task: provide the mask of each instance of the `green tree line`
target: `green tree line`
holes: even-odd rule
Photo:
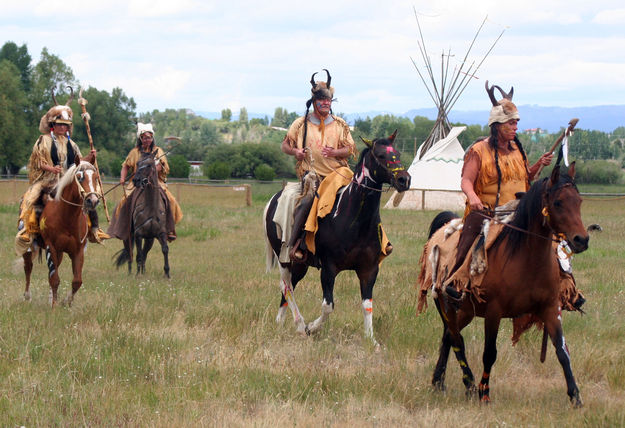
[[[249,178],[266,179],[294,177],[294,159],[281,153],[280,146],[286,130],[299,115],[277,106],[272,117],[250,119],[246,107],[241,107],[237,120],[233,120],[233,113],[228,107],[222,110],[220,119],[213,120],[202,117],[187,109],[169,109],[137,113],[135,100],[116,87],[110,92],[88,86],[83,95],[88,101],[87,108],[91,116],[90,128],[98,154],[98,163],[104,176],[119,176],[122,161],[136,142],[136,121],[151,122],[155,129],[155,141],[168,152],[173,177],[187,177],[189,172],[188,161],[204,161],[203,174],[210,178]],[[5,42],[0,51],[0,120],[3,125],[0,129],[0,174],[16,174],[27,164],[33,145],[39,134],[38,126],[40,118],[53,104],[51,93],[54,89],[59,104],[67,101],[71,86],[76,93],[81,85],[71,69],[57,56],[43,48],[38,62],[34,63],[26,45],[19,46],[12,42]],[[365,148],[358,137],[372,138],[386,136],[398,129],[397,146],[402,153],[403,164],[410,165],[418,147],[428,136],[434,125],[434,121],[418,115],[412,119],[386,114],[355,120],[353,134],[359,150]],[[608,162],[615,165],[619,173],[625,162],[625,127],[618,127],[612,134],[580,129],[570,139],[570,158],[590,162]],[[530,160],[534,161],[552,145],[562,130],[554,134],[519,135]],[[77,141],[84,153],[88,152],[86,131],[78,104],[73,102],[74,126],[72,138]],[[459,138],[464,149],[476,140],[489,134],[487,126],[469,125]]]

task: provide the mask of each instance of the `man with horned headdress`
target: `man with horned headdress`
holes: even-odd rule
[[[461,178],[461,188],[467,197],[463,227],[458,243],[455,264],[449,275],[450,278],[460,267],[481,230],[484,218],[480,213],[492,213],[495,208],[515,200],[517,192],[525,192],[530,188],[530,183],[543,166],[547,166],[552,162],[553,154],[548,152],[543,154],[534,165],[529,166],[524,149],[516,134],[520,116],[517,108],[512,101],[513,87],[508,94],[495,84],[489,88],[487,80],[486,87],[492,106],[488,122],[490,129],[490,136],[475,143],[466,150]],[[563,273],[561,277],[563,283],[564,307],[571,310],[580,308],[586,299],[577,291],[572,275]],[[496,87],[503,97],[500,101],[496,99],[494,93]]]
[[[315,82],[315,72],[311,78],[311,97],[306,103],[306,112],[304,116],[297,119],[292,123],[282,143],[282,151],[296,158],[296,172],[299,178],[303,179],[309,172],[314,172],[320,181],[340,167],[348,167],[347,159],[355,154],[355,145],[348,124],[341,118],[332,114],[332,105],[334,93],[334,89],[331,85],[331,77],[329,71],[325,69],[327,81]],[[300,201],[294,213],[292,232],[288,246],[290,250],[289,254],[292,261],[303,261],[305,254],[305,249],[301,248],[303,244],[303,230],[308,214],[313,202],[313,198],[304,196]],[[309,113],[311,105],[314,112]]]
[[[73,91],[66,105],[59,105],[53,93],[52,97],[55,103],[40,120],[39,129],[42,134],[37,140],[33,147],[28,166],[30,186],[22,198],[18,223],[18,231],[15,242],[15,248],[18,255],[24,254],[32,244],[34,236],[39,233],[38,218],[43,208],[46,196],[53,188],[62,174],[74,163],[76,156],[82,157],[79,147],[71,138],[73,112],[69,106],[73,99]],[[91,226],[88,235],[89,241],[99,243],[104,239],[111,238],[99,228],[97,211],[91,209],[88,213]],[[96,157],[95,150],[91,150],[90,156]]]

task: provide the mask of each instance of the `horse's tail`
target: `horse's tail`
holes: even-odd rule
[[[459,217],[457,214],[451,211],[443,211],[436,215],[431,224],[428,235],[428,241],[435,232],[450,221]]]
[[[123,248],[123,249],[119,251],[113,255],[114,261],[114,263],[117,269],[118,269],[122,266],[127,263],[131,260],[129,252],[126,248]]]
[[[278,260],[276,255],[270,242],[267,229],[267,217],[269,209],[273,198],[266,204],[263,215],[263,223],[265,240],[266,260],[266,272],[268,272],[278,264]]]

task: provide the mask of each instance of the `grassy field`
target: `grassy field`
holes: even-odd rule
[[[0,182],[1,291],[0,312],[0,426],[434,426],[625,426],[624,280],[623,245],[625,200],[588,198],[583,205],[584,222],[601,224],[605,232],[592,235],[589,251],[576,256],[573,263],[578,284],[587,296],[586,315],[565,313],[563,325],[584,407],[573,411],[567,399],[564,377],[551,346],[544,364],[539,363],[540,333],[532,329],[514,348],[510,345],[511,322],[503,321],[498,343],[498,359],[491,376],[491,405],[485,406],[465,397],[458,362],[450,358],[445,395],[432,390],[430,383],[443,327],[433,306],[419,317],[415,317],[417,263],[433,212],[383,210],[382,220],[396,250],[383,264],[374,293],[374,331],[383,348],[378,352],[365,340],[356,275],[345,271],[337,279],[334,313],[320,333],[310,338],[296,335],[291,318],[281,327],[274,322],[279,302],[278,271],[266,273],[261,217],[264,203],[279,185],[253,188],[252,206],[246,206],[244,193],[230,188],[172,186],[186,215],[177,228],[179,239],[170,245],[171,282],[162,278],[162,257],[157,245],[149,256],[145,276],[138,277],[113,269],[112,255],[122,247],[120,241],[109,241],[103,246],[88,245],[83,285],[71,307],[49,308],[45,263],[35,265],[31,303],[23,300],[24,275],[13,252],[18,200],[23,183]],[[321,313],[321,293],[317,271],[311,271],[295,292],[304,318],[309,322]],[[481,373],[482,322],[478,319],[464,331],[470,365],[478,378]],[[67,258],[60,269],[62,297],[68,292],[71,275]],[[109,194],[109,211],[122,194],[119,189]]]

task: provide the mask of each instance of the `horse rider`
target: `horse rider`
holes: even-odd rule
[[[341,118],[332,114],[332,105],[334,93],[329,72],[325,69],[327,76],[327,82],[321,81],[315,82],[314,78],[317,73],[313,74],[311,78],[311,97],[306,103],[306,112],[304,116],[297,119],[292,123],[281,145],[282,151],[296,159],[296,172],[301,181],[311,170],[315,172],[320,181],[338,168],[348,166],[347,159],[355,154],[356,148],[347,123]],[[304,227],[308,214],[313,202],[313,197],[304,197],[295,209],[291,237],[288,244],[290,260],[298,262],[305,260],[305,246],[303,237]],[[312,105],[314,112],[308,113]]]
[[[60,178],[75,161],[76,156],[82,157],[79,147],[71,138],[73,113],[69,105],[73,99],[72,95],[66,105],[55,105],[41,118],[39,128],[41,134],[34,144],[28,165],[30,186],[22,198],[18,223],[18,231],[15,242],[16,252],[20,255],[24,254],[32,244],[35,235],[39,233],[39,217],[47,196]],[[91,209],[88,214],[91,226],[88,235],[89,242],[99,242],[110,237],[99,228],[97,211]],[[96,151],[92,149],[91,153],[95,159]]]
[[[159,185],[166,209],[166,229],[168,234],[167,238],[169,242],[174,241],[177,237],[174,226],[183,218],[182,210],[173,195],[168,189],[166,183],[170,168],[164,151],[154,143],[154,130],[152,124],[138,122],[136,146],[130,151],[122,165],[120,177],[120,184],[124,185],[128,177],[136,171],[137,162],[141,159],[142,153],[154,153]],[[131,179],[125,187],[124,196],[117,206],[107,232],[119,239],[125,239],[128,234],[132,214],[128,202],[129,198],[135,189],[135,187]]]
[[[513,87],[508,94],[495,84],[489,88],[487,80],[486,89],[492,104],[488,124],[490,128],[490,136],[477,141],[466,150],[461,177],[461,188],[467,198],[464,216],[464,224],[459,240],[455,263],[450,273],[449,277],[461,266],[469,250],[480,233],[485,214],[491,214],[495,208],[515,199],[517,192],[526,192],[538,171],[552,162],[553,153],[543,153],[535,164],[529,166],[526,154],[517,136],[518,123],[520,119],[517,107],[512,101]],[[571,277],[570,291],[574,308],[579,309],[585,300],[574,288],[574,282]],[[495,87],[504,98],[498,101],[494,94]]]

